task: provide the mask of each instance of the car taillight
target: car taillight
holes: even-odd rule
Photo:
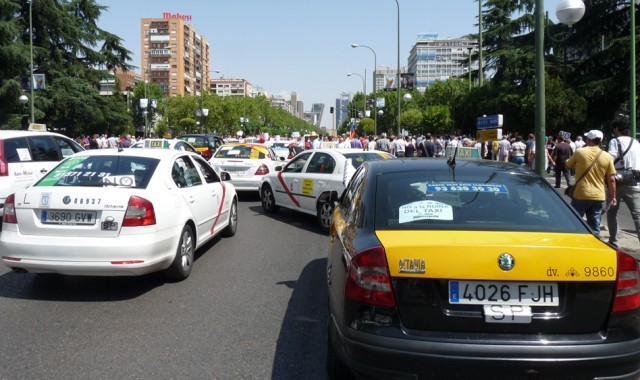
[[[349,270],[345,287],[345,297],[356,302],[377,306],[393,308],[396,304],[391,284],[391,279],[388,270],[385,250],[381,247],[375,247],[373,248],[359,252],[353,256]]]
[[[131,196],[129,200],[127,208],[122,226],[125,227],[142,226],[155,225],[156,221],[154,208],[151,202],[143,198],[136,196]]]
[[[640,308],[640,269],[638,263],[634,257],[618,250],[617,254],[618,262],[617,266],[618,276],[616,286],[616,295],[613,306],[613,312],[619,312],[632,310]]]
[[[268,168],[265,164],[261,164],[259,168],[256,170],[255,175],[265,175],[269,173],[269,169]]]
[[[4,155],[3,153],[4,151],[3,147],[4,141],[0,139],[0,176],[8,176],[8,161]]]
[[[6,198],[4,205],[3,223],[10,223],[17,224],[17,219],[15,209],[15,197],[13,193]]]
[[[212,151],[209,149],[208,149],[201,152],[201,157],[205,158],[203,159],[209,160],[212,156]]]

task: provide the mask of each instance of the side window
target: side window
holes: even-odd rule
[[[198,157],[192,157],[196,165],[200,170],[204,178],[206,183],[213,183],[220,182],[220,179],[216,173],[210,165],[205,162],[202,158]]]
[[[301,173],[307,161],[311,155],[311,153],[307,153],[309,154],[300,154],[297,156],[292,160],[290,162],[282,171],[282,172],[287,173]]]
[[[308,166],[307,165],[306,173],[313,173],[332,174],[336,166],[336,162],[332,156],[326,153],[316,153],[311,160]]]
[[[199,174],[194,164],[186,157],[179,157],[174,163],[172,169],[172,177],[177,186],[181,188],[194,186],[202,184]]]
[[[63,157],[67,157],[72,155],[80,151],[85,150],[81,146],[72,140],[68,139],[61,138],[56,136],[53,137],[60,149]]]
[[[28,161],[32,161],[31,153],[26,138],[13,138],[4,140],[3,148],[5,157],[9,163],[14,163]]]
[[[354,217],[356,217],[358,213],[356,209],[363,203],[360,198],[364,188],[363,184],[364,182],[366,169],[363,167],[357,170],[345,191],[343,195],[340,207],[341,207],[345,220],[352,221]]]
[[[58,147],[51,136],[34,136],[28,138],[32,159],[35,161],[59,161],[62,159],[59,147]]]

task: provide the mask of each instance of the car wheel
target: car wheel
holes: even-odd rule
[[[325,368],[329,379],[334,380],[347,380],[356,379],[352,372],[337,355],[334,348],[332,343],[329,337],[327,337],[326,350],[326,361]]]
[[[318,205],[318,209],[317,214],[318,221],[323,231],[328,232],[331,226],[332,220],[333,208],[333,204],[330,202],[323,202]]]
[[[173,262],[166,272],[167,277],[173,280],[181,281],[189,277],[194,260],[195,244],[194,234],[192,229],[189,225],[185,225],[180,236],[177,252]]]
[[[223,237],[231,237],[235,235],[237,228],[238,211],[237,208],[237,199],[233,199],[229,212],[229,218],[228,225],[221,233]]]
[[[270,213],[274,213],[278,211],[279,207],[275,204],[275,200],[272,188],[268,185],[264,185],[261,190],[261,200],[262,206],[265,212]]]

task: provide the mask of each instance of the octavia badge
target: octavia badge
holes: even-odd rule
[[[498,258],[498,264],[501,269],[507,271],[512,270],[515,264],[515,260],[513,256],[508,253],[502,253]]]

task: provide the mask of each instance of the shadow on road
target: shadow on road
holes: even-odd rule
[[[327,312],[326,259],[316,259],[305,266],[297,281],[287,281],[278,284],[294,289],[283,320],[277,342],[272,373],[272,379],[327,379],[324,366],[325,360],[327,317]]]

